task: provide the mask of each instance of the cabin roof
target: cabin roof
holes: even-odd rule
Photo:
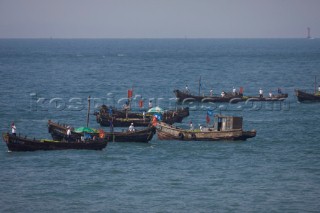
[[[242,116],[233,116],[223,115],[217,114],[213,117],[226,118],[242,118]]]

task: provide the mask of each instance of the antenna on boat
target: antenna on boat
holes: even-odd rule
[[[90,109],[90,95],[88,98],[88,108],[87,117],[87,121],[86,125],[88,128],[89,123],[89,119]]]

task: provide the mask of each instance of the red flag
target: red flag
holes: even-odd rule
[[[128,92],[128,98],[132,98],[133,92],[134,91],[129,89]]]

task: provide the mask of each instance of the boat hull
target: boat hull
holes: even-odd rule
[[[124,119],[126,118],[113,118],[112,121],[113,119],[112,123],[114,127],[129,127],[133,122],[135,127],[145,127],[149,126],[151,121],[150,119],[132,118]],[[101,125],[99,126],[109,127],[110,125],[110,121],[111,117],[97,115],[97,122]]]
[[[320,95],[317,95],[305,92],[301,90],[295,90],[295,93],[299,102],[319,102],[320,100]]]
[[[208,141],[231,140],[245,140],[256,136],[256,132],[255,130],[249,131],[242,131],[241,129],[237,130],[221,131],[210,130],[202,132],[200,131],[191,131],[178,128],[161,122],[157,124],[157,135],[159,140],[170,140],[193,141]]]
[[[155,127],[151,126],[150,127],[132,132],[127,131],[123,132],[104,132],[105,135],[103,140],[107,141],[108,142],[141,142],[146,143],[152,140],[153,136],[155,133]],[[49,120],[48,123],[48,130],[54,140],[62,140],[67,138],[67,134],[66,133],[67,129],[66,125],[60,125]],[[80,139],[82,135],[81,133],[77,133],[72,131],[71,138],[75,140],[79,140]],[[87,133],[89,134],[93,137],[94,136],[99,137],[99,133]]]
[[[111,132],[106,133],[106,137],[108,141],[113,142],[137,142],[148,143],[151,139],[152,141],[153,136],[155,133],[155,128],[153,127],[148,129],[132,132],[117,132],[109,133]]]
[[[226,95],[226,97],[210,96],[198,96],[189,94],[179,90],[174,90],[175,95],[176,95],[178,103],[179,102],[228,102],[232,101],[234,103],[241,101],[241,95]]]
[[[94,141],[92,140],[85,142],[69,141],[71,142],[63,141],[53,141],[47,140],[41,141],[39,140],[16,136],[7,133],[3,133],[3,139],[7,146],[9,151],[36,151],[41,150],[45,151],[54,150],[64,150],[68,149],[89,150],[100,150],[104,149],[107,145],[107,142],[98,140]]]

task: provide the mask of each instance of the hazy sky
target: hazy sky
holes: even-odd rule
[[[285,38],[306,37],[307,26],[311,28],[312,37],[320,37],[320,0],[0,0],[0,38],[124,38],[243,38]]]

